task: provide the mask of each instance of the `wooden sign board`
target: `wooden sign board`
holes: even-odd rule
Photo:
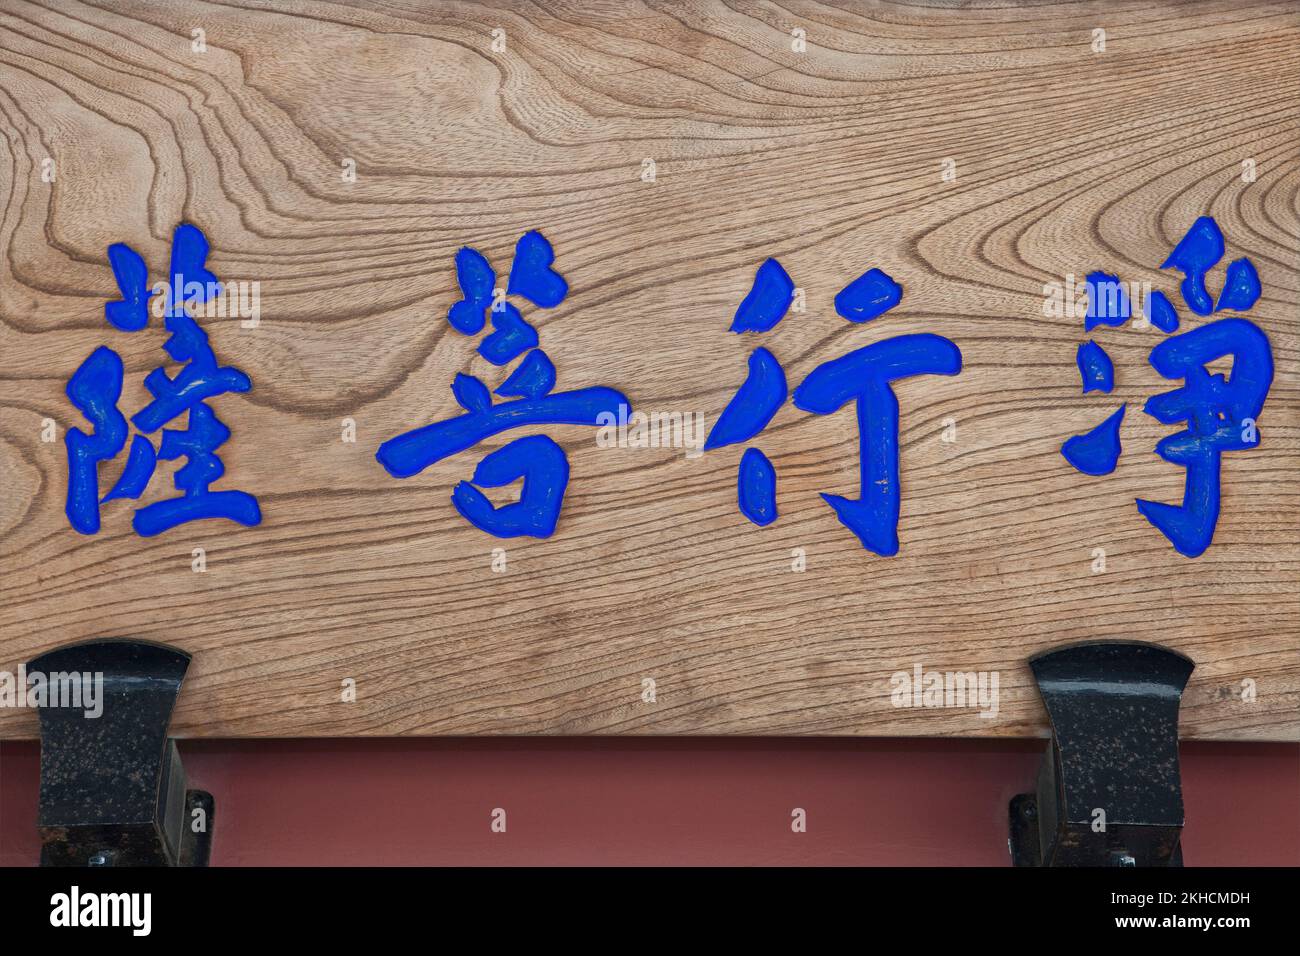
[[[908,4],[415,4],[153,4],[128,1],[100,8],[11,3],[0,9],[0,100],[8,146],[0,154],[0,669],[66,642],[119,635],[168,642],[195,654],[173,726],[179,736],[566,734],[1044,735],[1047,729],[1025,658],[1066,642],[1111,637],[1160,642],[1196,660],[1182,712],[1188,738],[1300,738],[1300,420],[1298,310],[1300,15],[1289,3],[1016,4],[966,9]],[[860,436],[852,408],[820,417],[786,405],[756,440],[778,470],[779,520],[758,529],[736,510],[737,445],[690,456],[683,447],[599,447],[591,427],[540,427],[566,450],[572,472],[557,532],[550,539],[493,539],[457,515],[448,495],[506,434],[400,481],[375,462],[380,441],[458,412],[449,384],[457,372],[503,379],[445,319],[457,296],[452,258],[463,244],[480,249],[504,280],[516,239],[532,228],[549,237],[571,293],[557,309],[527,309],[564,388],[610,385],[646,412],[702,414],[711,426],[745,377],[747,357],[760,341],[782,362],[792,387],[823,361],[896,334],[937,332],[961,347],[962,374],[900,381],[901,551],[891,558],[866,552],[819,495],[858,493]],[[125,360],[127,415],[144,404],[143,376],[165,362],[161,324],[130,335],[107,326],[102,308],[117,294],[105,247],[125,241],[161,272],[174,226],[185,220],[204,230],[221,280],[259,283],[261,321],[204,320],[218,358],[250,374],[254,389],[211,401],[230,433],[220,484],[258,496],[261,526],[196,521],[147,539],[132,533],[130,501],[107,502],[99,534],[79,535],[64,516],[67,428],[85,424],[63,392],[70,375],[97,345],[111,345]],[[1147,364],[1156,329],[1084,329],[1080,318],[1045,314],[1046,288],[1097,268],[1169,293],[1188,328],[1207,322],[1180,306],[1176,273],[1158,266],[1199,215],[1221,224],[1230,257],[1256,263],[1264,295],[1248,316],[1268,334],[1277,368],[1255,449],[1224,455],[1222,512],[1210,550],[1187,559],[1136,511],[1135,498],[1180,502],[1186,472],[1152,453],[1169,428],[1141,413],[1145,398],[1173,387]],[[727,331],[760,262],[777,256],[804,294],[806,308],[761,337]],[[917,670],[998,675],[997,707],[899,707],[891,677]],[[1059,447],[1127,402],[1120,467],[1100,478],[1074,472]],[[835,314],[834,294],[872,266],[903,283],[902,304],[871,323],[852,325]],[[1115,359],[1115,393],[1081,395],[1074,351],[1091,336]],[[0,708],[0,736],[35,736],[33,711]],[[141,501],[171,496],[174,462],[163,462]]]

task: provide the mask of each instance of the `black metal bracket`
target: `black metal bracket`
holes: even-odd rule
[[[1123,641],[1101,641],[1066,646],[1034,656],[1029,661],[1052,725],[1053,735],[1039,773],[1036,792],[1018,795],[1010,802],[1010,849],[1015,866],[1182,866],[1180,839],[1184,818],[1178,758],[1178,716],[1182,693],[1195,665],[1188,657],[1158,645]]]
[[[41,866],[207,866],[215,808],[210,793],[188,789],[175,741],[166,735],[171,716],[191,656],[161,644],[128,640],[103,640],[64,646],[33,659],[26,666],[29,684],[39,673],[46,686],[45,700],[39,701],[41,763],[38,826],[42,841]]]

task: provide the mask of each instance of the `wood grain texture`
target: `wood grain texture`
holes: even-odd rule
[[[1205,738],[1300,738],[1300,254],[1300,13],[1293,3],[775,3],[108,3],[0,1],[0,601],[0,670],[65,641],[123,634],[171,642],[196,654],[173,728],[182,736],[505,733],[1021,735],[1047,732],[1025,658],[1061,642],[1116,636],[1164,643],[1198,663],[1183,706],[1183,734]],[[502,380],[447,323],[456,248],[474,244],[504,273],[516,238],[530,227],[546,231],[573,291],[557,310],[530,311],[564,387],[616,386],[644,411],[702,411],[712,423],[740,382],[754,341],[725,331],[759,261],[775,254],[807,294],[808,309],[763,338],[795,384],[820,362],[889,335],[934,330],[962,347],[964,373],[902,382],[902,553],[886,560],[863,551],[817,494],[857,492],[857,434],[851,410],[816,418],[786,406],[758,442],[778,467],[781,520],[757,530],[736,512],[737,446],[689,459],[678,449],[598,449],[588,428],[550,429],[571,458],[572,482],[554,538],[498,542],[465,525],[447,500],[483,448],[397,482],[373,460],[380,440],[455,412],[449,381],[460,370]],[[127,362],[126,411],[141,407],[143,374],[162,363],[160,328],[127,336],[102,321],[114,285],[104,248],[125,240],[161,272],[172,227],[184,219],[205,229],[219,277],[261,283],[261,326],[207,320],[218,357],[252,375],[254,391],[212,403],[232,431],[222,484],[256,493],[266,518],[256,529],[205,521],[142,540],[130,531],[130,502],[106,505],[101,534],[82,538],[66,523],[64,430],[81,422],[62,388],[95,345],[112,344]],[[1200,214],[1218,218],[1233,256],[1251,256],[1265,289],[1251,316],[1270,336],[1277,367],[1256,450],[1226,456],[1223,512],[1212,548],[1199,560],[1184,559],[1135,511],[1134,497],[1179,501],[1184,472],[1151,454],[1166,429],[1139,412],[1161,383],[1146,361],[1154,330],[1097,330],[1118,366],[1116,395],[1079,397],[1074,357],[1082,322],[1043,315],[1043,284],[1100,267],[1173,294],[1177,277],[1156,267]],[[919,663],[928,669],[998,671],[1000,710],[893,708],[889,675]],[[1120,468],[1102,479],[1073,473],[1057,449],[1122,401],[1130,403]],[[903,305],[872,324],[852,327],[833,313],[833,294],[871,265],[905,284]],[[0,711],[0,736],[33,736],[31,711]],[[173,494],[166,463],[144,500]],[[508,571],[492,573],[492,549],[505,545]],[[357,680],[357,701],[339,702],[343,679]],[[58,442],[40,441],[45,417],[58,422]],[[356,420],[357,443],[341,442],[342,419]],[[207,572],[190,570],[195,547],[206,548]],[[657,703],[642,701],[642,679],[657,681]],[[794,548],[806,549],[807,572],[791,572]],[[807,30],[806,52],[791,50],[793,28]],[[1106,572],[1093,574],[1093,549],[1106,549]],[[1242,680],[1256,681],[1258,700],[1241,701]],[[641,181],[643,159],[656,160],[656,182]],[[940,441],[945,419],[957,421],[957,441]]]

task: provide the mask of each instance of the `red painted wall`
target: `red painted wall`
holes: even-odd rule
[[[496,739],[465,740],[181,741],[182,756],[193,786],[210,790],[217,800],[213,865],[615,864],[1008,865],[1006,815],[1009,797],[1030,788],[1046,742],[1012,741],[789,739]],[[1181,754],[1187,823],[1182,841],[1187,865],[1300,865],[1300,749],[1297,745],[1185,743]],[[40,752],[33,743],[0,743],[0,866],[32,865],[39,853],[35,827]],[[507,833],[491,833],[489,816],[497,806],[507,811]],[[808,832],[791,833],[791,810],[807,810]]]

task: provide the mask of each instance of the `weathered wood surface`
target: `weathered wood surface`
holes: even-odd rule
[[[515,733],[1005,735],[1047,732],[1025,657],[1065,641],[1117,636],[1165,643],[1198,662],[1182,711],[1185,736],[1296,739],[1300,731],[1300,411],[1297,391],[1300,13],[1293,3],[972,4],[672,3],[82,3],[0,1],[0,483],[0,670],[64,641],[122,634],[171,642],[196,654],[174,726],[181,736]],[[502,380],[443,319],[455,296],[451,258],[460,244],[476,245],[504,274],[516,237],[543,228],[573,289],[558,310],[531,312],[564,386],[613,385],[646,411],[703,411],[711,424],[743,377],[753,341],[725,331],[759,261],[776,254],[806,293],[808,309],[763,338],[796,383],[821,361],[893,334],[934,330],[961,345],[964,373],[902,382],[903,552],[887,560],[864,552],[817,492],[857,493],[857,427],[851,410],[818,419],[785,407],[759,441],[779,469],[780,521],[757,530],[735,508],[736,446],[688,460],[679,449],[597,449],[590,428],[550,429],[569,453],[573,480],[553,539],[496,541],[465,525],[447,499],[482,450],[397,482],[373,460],[380,440],[455,411],[448,384],[458,370]],[[252,375],[254,392],[213,402],[231,432],[221,485],[255,492],[266,516],[259,528],[200,522],[145,540],[130,532],[130,502],[110,503],[97,537],[74,534],[63,515],[66,428],[81,423],[62,388],[93,347],[110,343],[127,361],[127,414],[142,405],[142,375],[162,362],[160,327],[128,336],[102,321],[113,286],[104,248],[126,240],[160,273],[172,227],[185,219],[206,230],[220,278],[261,282],[261,326],[207,320],[218,356]],[[1270,336],[1278,369],[1255,450],[1226,456],[1223,512],[1212,549],[1186,560],[1136,513],[1134,497],[1179,501],[1184,473],[1151,453],[1165,429],[1139,411],[1162,383],[1145,361],[1155,330],[1098,330],[1118,369],[1116,395],[1079,397],[1074,357],[1082,322],[1043,315],[1043,284],[1100,267],[1173,294],[1177,277],[1156,267],[1199,214],[1219,220],[1233,256],[1251,256],[1266,290],[1251,316]],[[929,670],[998,671],[1000,710],[894,708],[889,676],[920,664]],[[1064,437],[1092,426],[1122,400],[1130,403],[1120,469],[1103,479],[1075,474],[1057,452]],[[833,314],[833,294],[873,264],[907,287],[902,306],[868,326],[851,326]],[[35,734],[31,711],[0,711],[0,737]],[[144,500],[173,494],[166,462]],[[492,572],[492,549],[505,546],[508,570]],[[344,679],[357,680],[357,701],[339,701]],[[44,418],[57,422],[58,441],[41,442]],[[356,420],[357,442],[340,440],[345,418]],[[192,549],[202,547],[208,570],[192,572]],[[806,549],[807,571],[791,571],[795,548]]]

